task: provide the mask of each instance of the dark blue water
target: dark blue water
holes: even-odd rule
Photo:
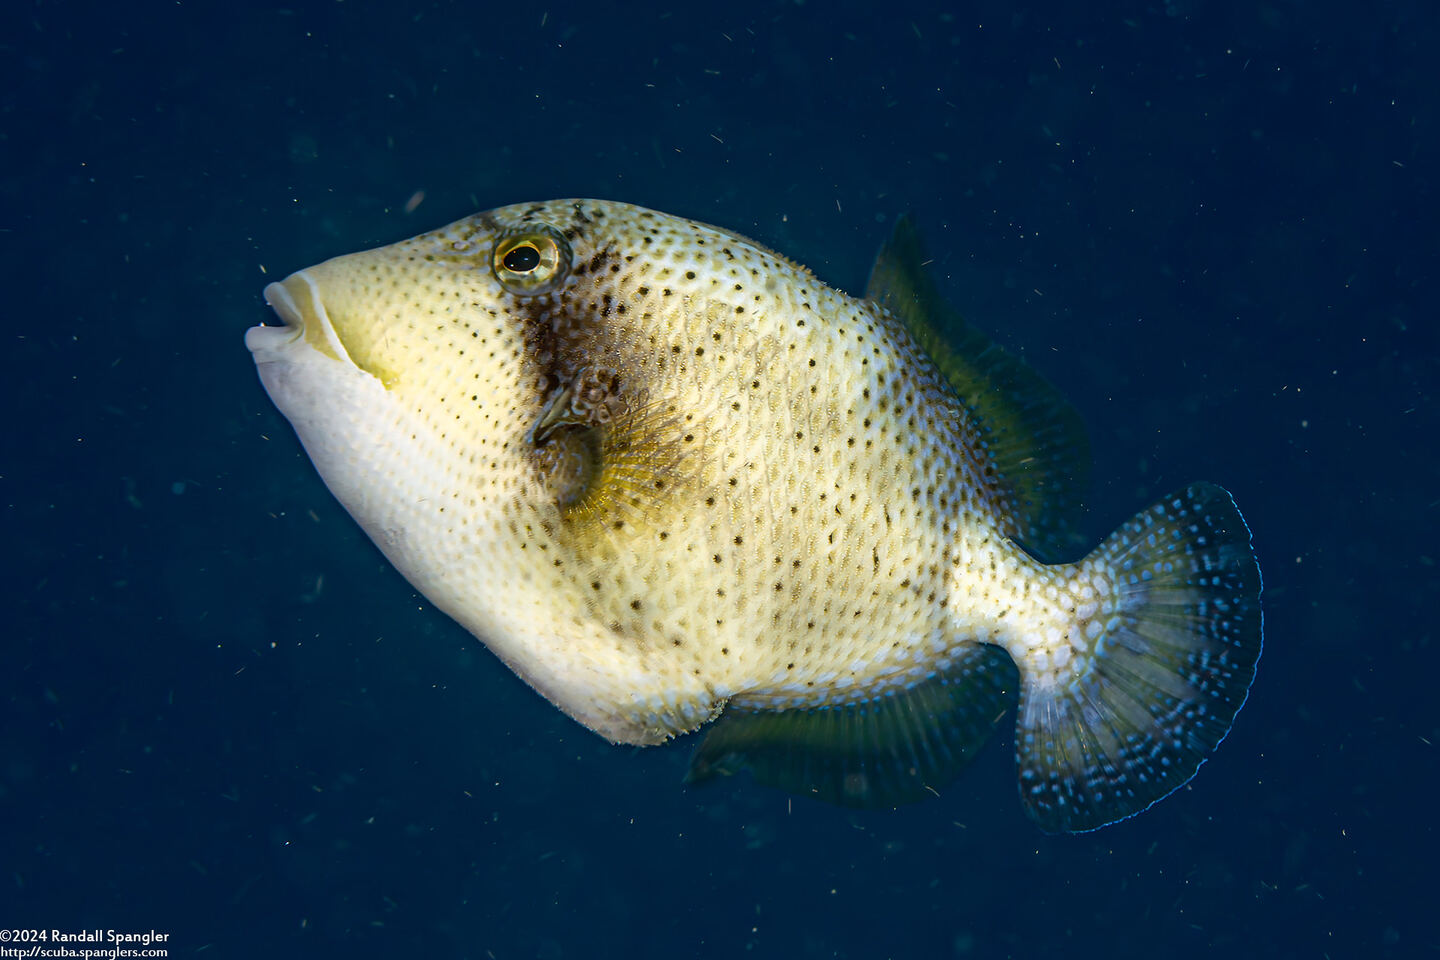
[[[1440,518],[1440,352],[1436,325],[1437,33],[1432,4],[1156,3],[1091,14],[1078,4],[934,8],[806,3],[676,5],[618,15],[599,5],[306,3],[287,7],[26,2],[7,8],[0,37],[0,243],[3,247],[5,433],[0,463],[4,614],[0,699],[0,923],[9,929],[163,931],[172,957],[422,956],[480,958],[1405,957],[1440,953],[1435,888],[1437,522]],[[1082,837],[1044,837],[1020,813],[1007,735],[940,799],[891,812],[840,811],[733,780],[696,792],[679,785],[691,744],[639,751],[608,746],[545,703],[406,586],[330,497],[256,379],[241,335],[269,315],[258,294],[268,280],[328,256],[398,239],[492,205],[562,196],[621,198],[752,234],[855,292],[895,216],[917,212],[945,290],[965,313],[1056,381],[1087,415],[1096,454],[1091,530],[1097,537],[1167,490],[1199,477],[1226,484],[1248,515],[1266,578],[1267,645],[1251,698],[1228,740],[1191,785],[1140,818]]]

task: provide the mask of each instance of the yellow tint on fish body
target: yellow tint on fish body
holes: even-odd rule
[[[748,767],[762,781],[837,802],[871,806],[917,799],[951,777],[985,740],[1019,690],[1017,749],[1025,808],[1048,830],[1086,830],[1137,812],[1186,781],[1228,730],[1245,697],[1260,651],[1259,575],[1242,518],[1223,489],[1195,483],[1143,512],[1077,563],[1075,524],[1088,458],[1080,419],[1049,384],[952,312],[923,270],[917,232],[903,219],[878,258],[866,299],[850,298],[764,246],[714,227],[616,202],[565,200],[500,208],[390,246],[331,259],[266,289],[285,326],[253,328],[246,337],[263,381],[333,492],[408,580],[563,711],[615,743],[654,744],[719,718],[691,765],[695,780]]]

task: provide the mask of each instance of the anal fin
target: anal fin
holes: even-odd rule
[[[696,783],[748,769],[758,783],[839,805],[862,808],[888,807],[923,800],[951,781],[988,739],[1016,697],[1017,673],[1008,655],[999,648],[975,644],[942,673],[908,689],[898,689],[864,701],[840,705],[777,711],[730,708],[714,723],[692,759],[685,782]]]

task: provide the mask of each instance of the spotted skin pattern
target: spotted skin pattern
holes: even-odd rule
[[[652,744],[697,728],[726,708],[781,709],[840,704],[897,691],[942,671],[978,643],[998,644],[1014,658],[1030,705],[1082,684],[1133,606],[1123,554],[1102,549],[1077,564],[1044,566],[1018,546],[1005,484],[986,449],[983,431],[899,322],[876,304],[837,292],[778,254],[720,229],[621,203],[567,200],[500,208],[390,246],[328,260],[266,289],[285,325],[254,328],[246,337],[267,390],[291,422],[330,488],[415,588],[481,639],[521,677],[575,719],[615,743]],[[560,266],[524,289],[497,261],[497,246],[518,238],[554,254]]]

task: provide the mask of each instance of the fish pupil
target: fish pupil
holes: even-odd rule
[[[504,254],[502,262],[506,269],[516,273],[527,273],[534,270],[540,263],[540,253],[532,244],[521,244]]]

